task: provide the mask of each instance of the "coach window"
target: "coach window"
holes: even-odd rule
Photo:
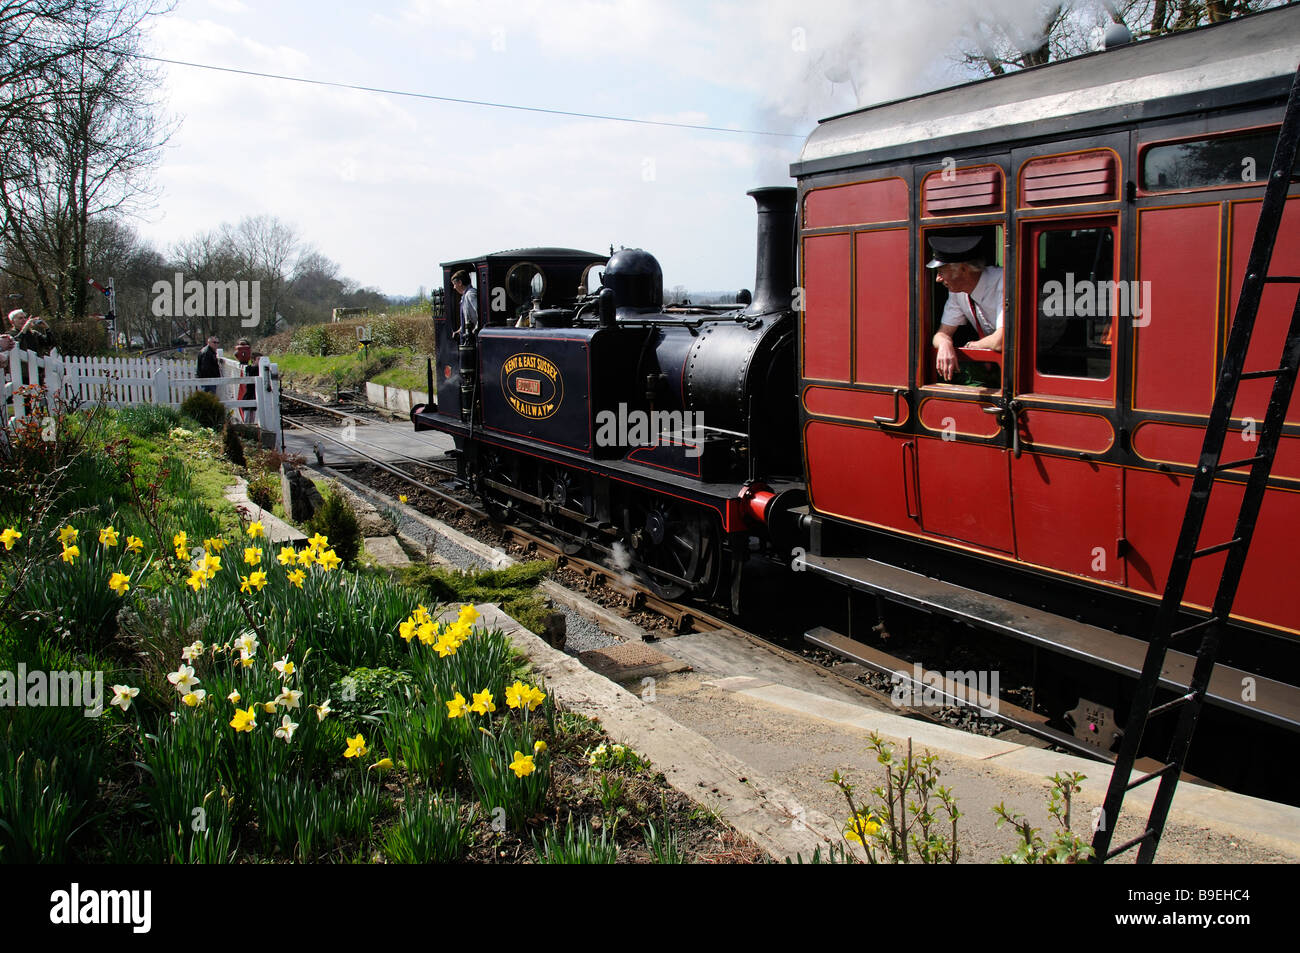
[[[1115,316],[1139,312],[1145,303],[1128,286],[1114,282],[1115,252],[1114,228],[1108,225],[1090,225],[1086,227],[1037,227],[1032,239],[1034,311],[1032,358],[1034,379],[1049,377],[1104,381],[1111,377]],[[1060,385],[1048,385],[1043,389],[1053,393],[1060,391]]]
[[[1141,183],[1144,192],[1159,192],[1263,184],[1267,178],[1277,140],[1277,126],[1212,137],[1151,145],[1144,148],[1141,158]]]
[[[937,356],[933,343],[934,336],[939,330],[949,295],[944,285],[938,281],[935,269],[924,268],[923,301],[928,301],[929,320],[922,341],[925,364],[923,379],[927,384],[943,384],[978,387],[997,390],[1001,388],[1002,352],[971,348],[966,346],[983,337],[967,319],[956,331],[953,341],[958,350],[959,370],[949,382],[939,376],[936,365]],[[999,225],[965,225],[957,228],[926,229],[921,237],[927,262],[933,255],[929,241],[934,238],[978,236],[980,240],[977,253],[986,268],[1003,269],[1004,228]],[[1002,313],[1006,314],[1004,287]],[[994,321],[996,316],[988,315],[987,320]]]

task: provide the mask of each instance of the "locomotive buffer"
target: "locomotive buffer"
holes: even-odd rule
[[[1095,862],[1104,862],[1139,844],[1138,863],[1152,863],[1216,663],[1222,628],[1229,615],[1237,591],[1300,364],[1300,288],[1277,368],[1242,373],[1264,287],[1272,282],[1300,286],[1300,276],[1272,276],[1268,272],[1295,164],[1300,131],[1300,75],[1297,71],[1286,106],[1241,293],[1219,375],[1215,398],[1170,572],[1093,843]],[[1240,380],[1272,377],[1275,381],[1258,443],[1258,453],[1252,457],[1224,462],[1221,457]],[[1217,473],[1246,467],[1250,470],[1231,540],[1197,549]],[[1194,561],[1219,552],[1227,552],[1210,617],[1175,632],[1180,607]],[[1191,682],[1181,696],[1153,708],[1153,702],[1170,645],[1176,639],[1197,633],[1201,635]],[[1163,767],[1130,781],[1145,727],[1153,718],[1176,711],[1181,713]],[[1111,850],[1110,842],[1127,791],[1157,778],[1160,782],[1143,834]]]

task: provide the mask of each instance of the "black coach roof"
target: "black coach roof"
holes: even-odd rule
[[[1225,104],[1285,98],[1300,61],[1300,3],[1227,22],[1168,35],[875,106],[822,120],[806,141],[800,159],[790,167],[794,176],[959,150],[1023,138],[1055,136],[1144,119],[1209,110]]]

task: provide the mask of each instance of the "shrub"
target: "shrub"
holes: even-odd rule
[[[332,339],[327,328],[322,325],[310,325],[298,329],[293,332],[289,349],[291,353],[295,353],[316,356],[327,356],[332,353]]]
[[[264,510],[270,511],[280,495],[281,488],[279,479],[274,473],[262,472],[248,482],[247,492],[250,500]]]
[[[361,550],[362,538],[355,510],[343,492],[334,487],[326,496],[323,504],[307,524],[308,534],[320,533],[327,537],[332,548],[346,564],[352,564]]]
[[[217,429],[222,427],[227,418],[227,409],[217,396],[206,391],[198,390],[185,399],[181,406],[181,413],[189,417],[202,426]]]
[[[225,456],[231,463],[244,468],[247,464],[242,444],[237,432],[227,424],[223,432],[223,445]]]

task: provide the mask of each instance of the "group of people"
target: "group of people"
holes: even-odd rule
[[[220,343],[217,336],[213,335],[207,338],[205,345],[198,354],[196,368],[196,376],[202,379],[221,378],[222,374],[219,359]],[[252,351],[250,342],[244,337],[237,342],[234,352],[234,358],[240,366],[240,377],[258,376],[258,365],[252,362]],[[254,385],[250,383],[240,384],[235,400],[250,400],[254,398]],[[253,415],[252,408],[240,408],[240,416],[246,421],[251,420]],[[204,385],[202,390],[216,394],[218,389],[216,385]]]

